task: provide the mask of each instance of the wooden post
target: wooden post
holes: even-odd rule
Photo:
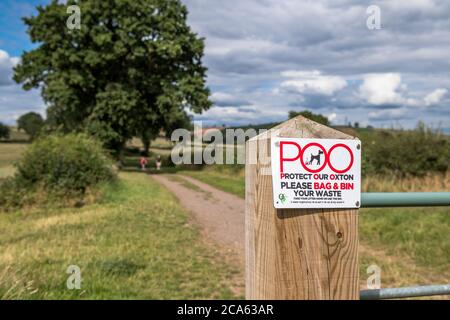
[[[248,141],[246,147],[246,299],[323,299],[359,299],[358,240],[358,209],[274,209],[272,197],[272,182],[270,162],[270,144],[271,134],[278,131],[279,137],[303,138],[354,139],[355,138],[333,129],[299,116],[288,121]]]

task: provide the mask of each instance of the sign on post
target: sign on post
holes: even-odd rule
[[[357,138],[299,116],[287,121],[247,141],[246,146],[246,219],[245,223],[246,243],[246,299],[317,299],[321,300],[336,299],[359,299],[358,228],[361,144]]]
[[[295,208],[359,208],[360,204],[361,176],[360,170],[361,164],[361,144],[360,140],[336,139],[318,139],[286,138],[276,137],[271,140],[271,155],[273,190],[273,206],[278,209]]]

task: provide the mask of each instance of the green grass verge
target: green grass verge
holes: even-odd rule
[[[218,252],[201,241],[199,232],[188,223],[188,217],[171,194],[144,174],[123,172],[119,183],[105,187],[103,199],[101,203],[77,209],[23,211],[14,213],[0,213],[0,299],[177,299],[236,298],[231,288],[232,278],[236,270],[218,259]],[[70,265],[78,265],[81,269],[82,277],[81,290],[68,290],[65,284],[69,276],[66,271]]]
[[[17,161],[27,146],[27,144],[15,143],[0,143],[0,179],[10,176],[14,174],[15,170],[13,163]]]
[[[245,177],[242,172],[238,172],[233,170],[227,170],[223,169],[219,171],[208,169],[198,171],[182,171],[181,173],[188,176],[195,178],[205,183],[215,187],[220,190],[233,194],[241,198],[245,198]]]
[[[412,258],[418,266],[428,267],[432,268],[436,274],[446,274],[450,277],[450,208],[384,208],[382,209],[362,209],[360,216],[360,237],[362,241],[371,245],[376,248],[383,248],[386,254],[393,256],[405,254]]]

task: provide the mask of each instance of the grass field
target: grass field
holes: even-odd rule
[[[25,132],[21,130],[20,131],[16,128],[18,127],[10,127],[10,135],[9,140],[12,142],[28,142],[29,138],[29,137]]]
[[[13,175],[15,170],[13,164],[16,161],[20,158],[20,156],[25,149],[27,145],[20,143],[0,143],[0,179]]]
[[[27,134],[22,131],[18,131],[16,127],[10,127],[10,138],[8,142],[4,141],[0,142],[0,179],[10,176],[14,173],[14,162],[18,160],[23,152],[27,146],[27,142],[29,138]]]
[[[206,166],[204,170],[198,171],[192,171],[190,170],[182,171],[182,174],[190,176],[215,187],[219,189],[233,194],[243,198],[245,197],[245,175],[243,170],[238,170],[230,168],[223,166]]]
[[[135,298],[140,299],[177,299],[236,298],[231,288],[234,268],[224,264],[217,251],[201,241],[199,232],[189,224],[187,215],[169,192],[151,180],[147,175],[136,173],[123,173],[119,184],[105,187],[102,203],[78,209],[51,210],[41,211],[37,209],[32,211],[0,214],[0,299],[107,299]],[[67,290],[66,285],[67,276],[66,271],[69,265],[78,265],[82,272],[81,290]]]
[[[376,264],[382,268],[382,286],[400,286],[416,284],[441,283],[450,283],[450,208],[443,208],[402,208],[362,209],[360,216],[360,240],[362,245],[360,249],[361,279],[367,279],[366,270],[369,265]],[[446,175],[436,175],[420,179],[416,178],[399,180],[392,178],[370,177],[365,179],[363,189],[371,191],[450,191],[450,174]],[[243,170],[239,171],[228,168],[209,167],[202,171],[183,171],[182,173],[190,176],[223,190],[234,194],[242,198],[245,198],[245,178]]]

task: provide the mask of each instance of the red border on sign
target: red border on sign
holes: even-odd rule
[[[341,143],[333,145],[330,149],[329,149],[327,161],[330,168],[330,169],[336,173],[344,173],[350,170],[350,169],[353,165],[354,160],[354,156],[352,150],[346,145]],[[342,170],[339,170],[333,167],[333,166],[331,163],[331,158],[330,156],[333,150],[338,147],[342,147],[346,149],[349,152],[350,156],[350,162],[349,166]]]

